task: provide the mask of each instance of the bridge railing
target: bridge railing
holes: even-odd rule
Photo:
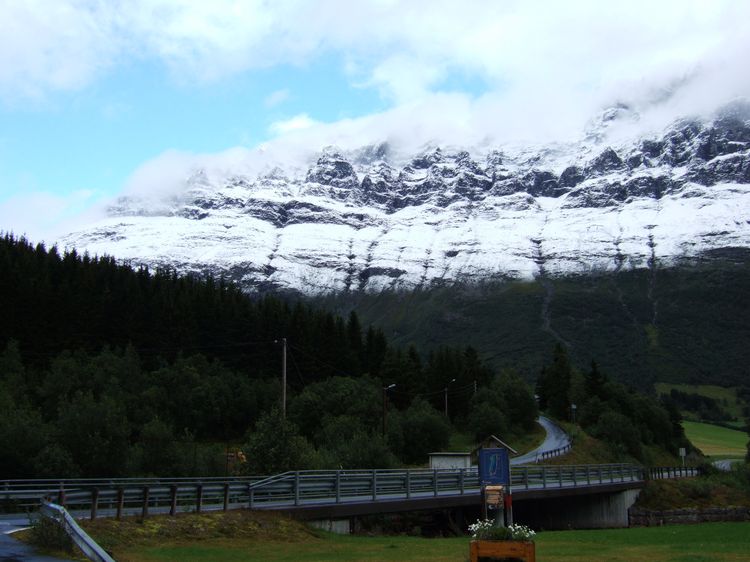
[[[511,484],[514,490],[525,489],[538,489],[591,486],[624,482],[643,481],[646,476],[644,468],[635,465],[625,464],[608,464],[604,465],[532,465],[513,467]]]
[[[243,507],[262,509],[284,509],[314,505],[427,498],[444,495],[479,494],[479,476],[476,468],[465,469],[413,469],[371,470],[297,471],[283,473],[268,477],[143,479],[15,480],[0,481],[0,500],[16,512],[37,508],[40,498],[47,497],[80,515],[120,517],[125,514],[137,514],[145,517],[152,513],[175,513],[182,511],[224,510]],[[601,465],[535,465],[515,466],[511,468],[511,484],[514,491],[594,486],[641,481],[651,478],[672,478],[696,475],[696,470],[667,467],[652,469],[626,464]]]
[[[690,477],[694,477],[700,475],[700,469],[695,467],[653,467],[648,469],[648,478],[653,480],[664,479],[674,479]]]

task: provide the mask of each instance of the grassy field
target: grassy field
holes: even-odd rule
[[[239,562],[261,560],[270,562],[321,561],[427,561],[462,562],[468,559],[469,539],[465,537],[437,539],[398,536],[382,537],[324,535],[284,541],[243,538],[198,541],[160,542],[148,545],[124,546],[115,550],[115,558],[121,562],[210,561],[217,562]],[[750,523],[709,523],[700,525],[612,530],[544,532],[537,536],[537,558],[546,562],[582,562],[590,560],[620,562],[636,560],[641,562],[658,561],[683,562],[734,561],[747,560],[750,549]]]
[[[747,433],[741,431],[729,429],[709,424],[689,421],[683,421],[683,425],[686,435],[690,441],[706,455],[713,457],[721,457],[725,458],[736,457],[744,457],[747,451],[746,446],[749,438]]]
[[[722,409],[738,420],[736,423],[740,428],[744,423],[744,417],[743,412],[744,402],[738,398],[736,388],[729,388],[713,385],[696,385],[664,383],[655,383],[655,389],[658,394],[669,394],[670,390],[674,389],[684,393],[701,395],[716,400]],[[695,414],[688,412],[682,412],[686,419],[694,419]]]

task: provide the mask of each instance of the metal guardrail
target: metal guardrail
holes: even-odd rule
[[[63,506],[48,502],[42,502],[40,509],[43,516],[53,519],[56,523],[60,525],[89,560],[96,562],[114,562],[116,561],[105,552],[76,522]]]
[[[291,509],[302,506],[322,506],[350,502],[365,503],[479,493],[479,476],[476,468],[464,469],[353,470],[287,472],[267,477],[180,479],[93,479],[54,481],[50,480],[14,480],[0,481],[0,502],[27,509],[38,507],[39,498],[44,496],[73,511],[79,516],[122,516],[130,513],[146,517],[153,512],[175,514],[180,511],[224,510],[247,507],[255,509]],[[514,491],[591,487],[606,484],[642,481],[653,476],[645,468],[627,464],[604,465],[514,466],[511,470],[511,484]],[[655,474],[665,474],[657,477],[675,477],[679,470],[666,468]]]
[[[569,443],[564,446],[548,451],[543,452],[538,455],[535,461],[536,462],[563,455],[572,450],[572,443]]]
[[[676,479],[690,477],[694,477],[700,475],[700,469],[693,467],[653,467],[648,469],[648,477],[653,480],[662,479]]]

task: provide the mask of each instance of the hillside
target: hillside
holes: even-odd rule
[[[503,282],[449,286],[419,291],[385,291],[374,294],[355,294],[331,296],[315,301],[342,312],[356,310],[364,322],[379,325],[394,343],[413,343],[426,350],[457,339],[478,348],[480,355],[497,368],[514,366],[532,381],[540,370],[546,354],[554,343],[563,342],[578,368],[585,368],[593,358],[614,378],[645,388],[657,381],[698,384],[741,385],[748,382],[750,359],[748,318],[750,314],[750,252],[743,249],[703,254],[700,259],[682,261],[680,266],[602,274],[544,278],[529,282]]]

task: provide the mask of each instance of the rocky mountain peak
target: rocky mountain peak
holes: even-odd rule
[[[750,246],[750,102],[736,102],[709,119],[689,118],[676,121],[662,132],[610,144],[604,132],[593,142],[589,136],[580,143],[527,147],[491,147],[480,150],[430,147],[417,154],[394,157],[394,149],[385,142],[347,151],[327,146],[306,170],[273,168],[255,176],[235,173],[218,180],[198,169],[187,179],[180,196],[168,196],[157,202],[123,196],[109,207],[107,218],[64,238],[61,243],[92,253],[107,253],[130,262],[224,275],[248,287],[277,287],[311,293],[332,291],[397,289],[498,278],[522,278],[668,264],[717,248]],[[621,119],[635,119],[630,107],[614,107],[599,116],[600,129]]]

